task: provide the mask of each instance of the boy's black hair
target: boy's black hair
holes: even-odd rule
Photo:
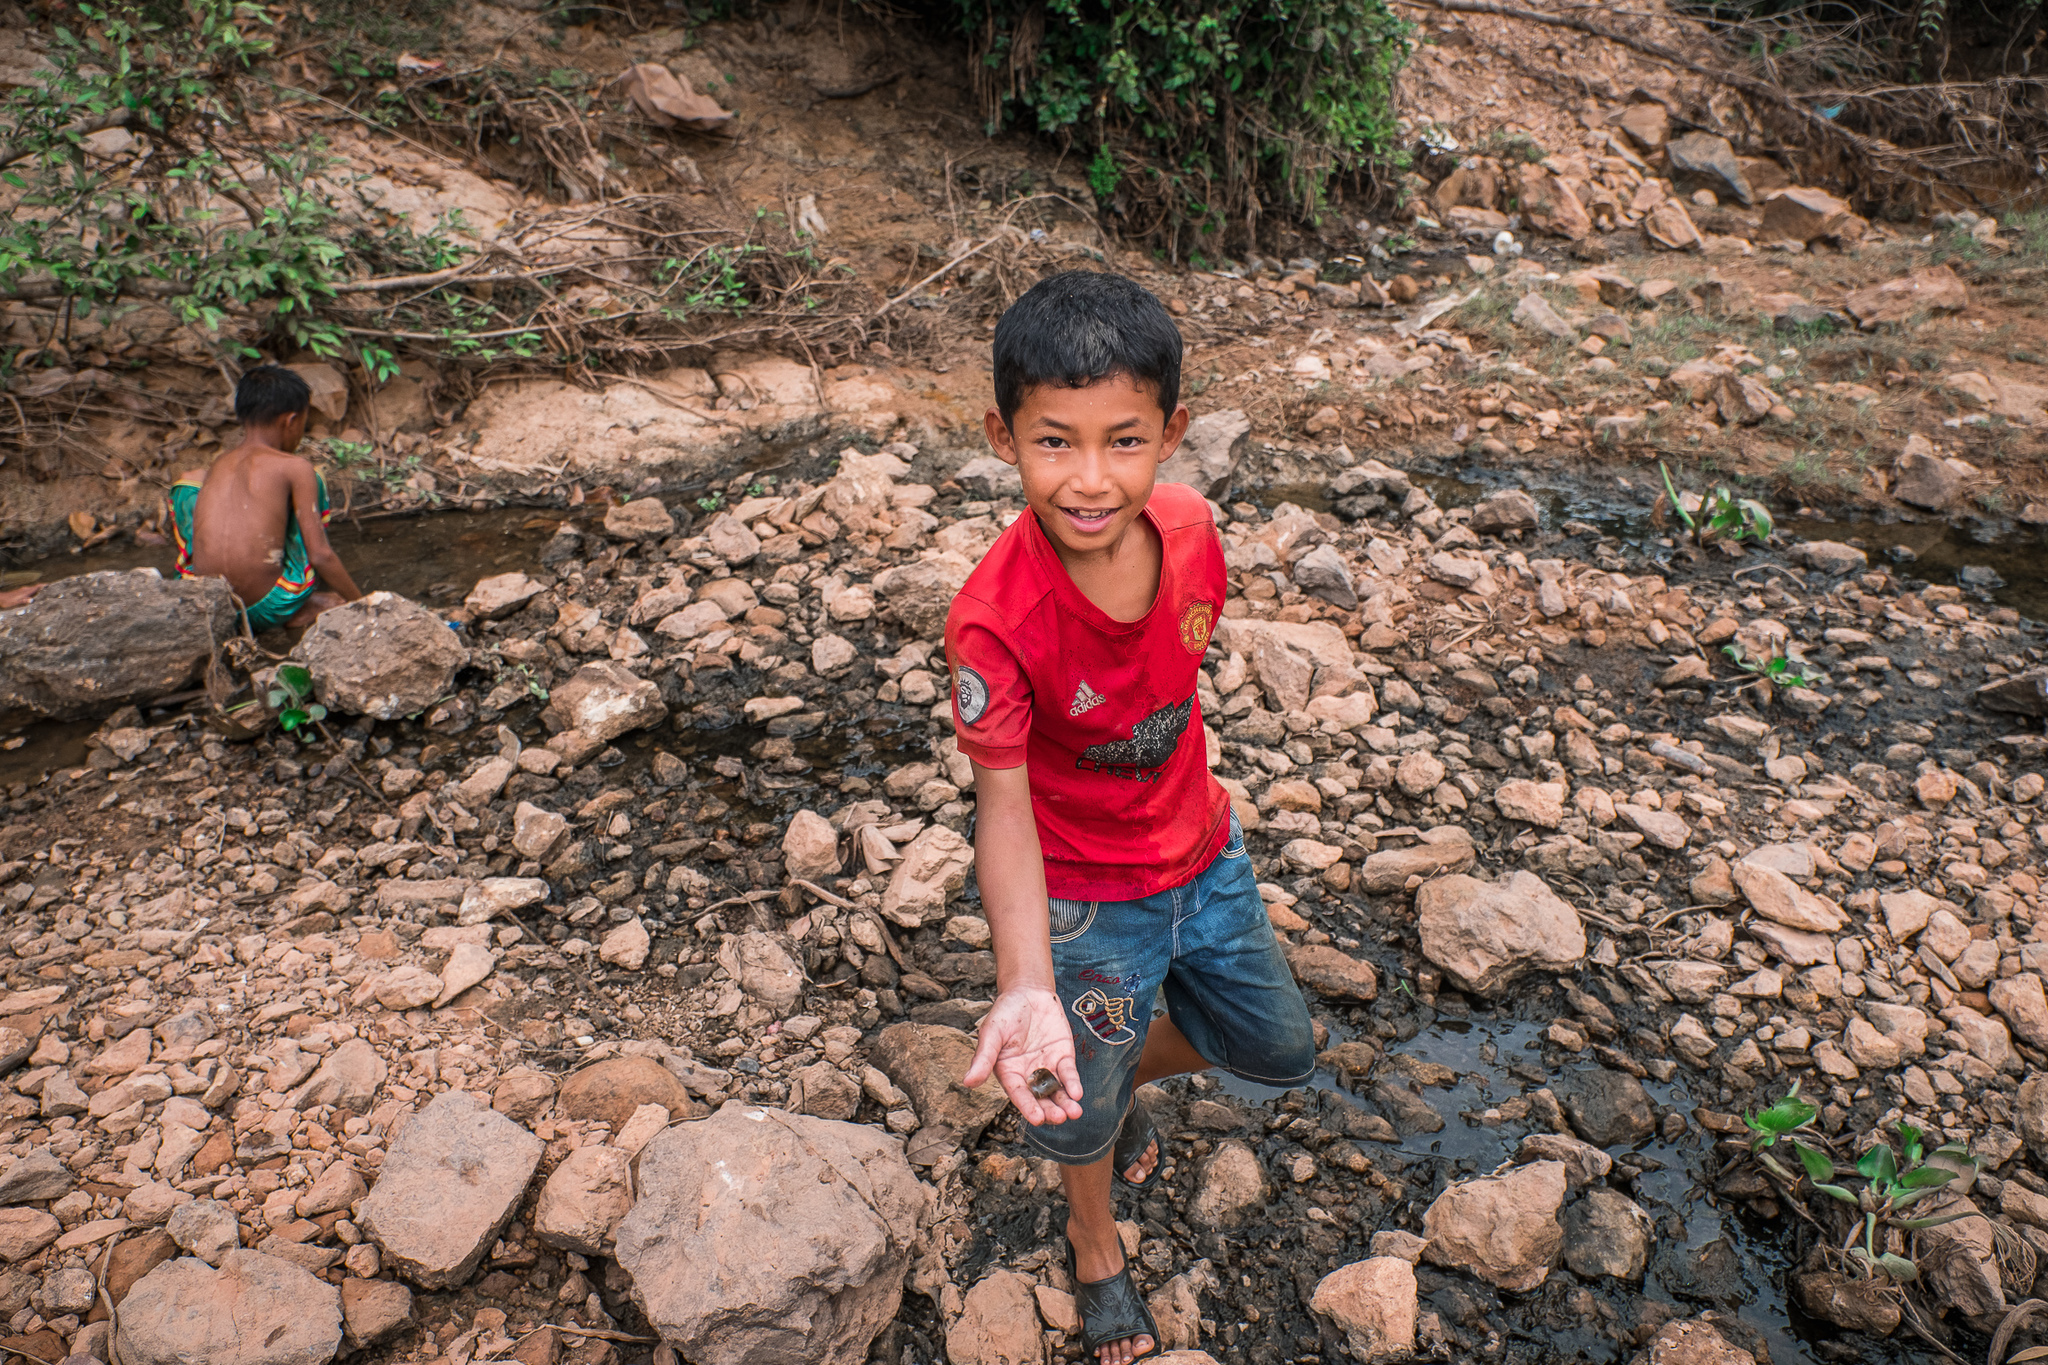
[[[307,409],[311,400],[311,388],[300,375],[283,367],[266,364],[248,371],[237,383],[234,398],[234,413],[238,421],[246,425],[272,422]]]
[[[1067,271],[1035,285],[1006,310],[996,326],[993,349],[994,389],[998,408],[1007,426],[1030,389],[1043,384],[1082,389],[1116,374],[1154,388],[1163,413],[1170,417],[1177,407],[1183,352],[1182,336],[1161,302],[1145,288],[1124,276],[1098,271]]]

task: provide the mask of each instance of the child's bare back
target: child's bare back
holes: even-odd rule
[[[194,510],[194,538],[190,568],[199,575],[224,577],[245,602],[256,602],[274,586],[284,563],[288,525],[295,519],[301,528],[320,521],[316,475],[310,462],[301,457],[247,445],[222,456],[210,469],[185,476],[203,479]]]
[[[292,453],[303,434],[309,392],[297,375],[269,365],[245,375],[237,389],[236,409],[246,428],[243,443],[221,456],[209,470],[186,473],[171,488],[171,508],[180,551],[178,569],[184,577],[222,577],[245,604],[252,629],[267,630],[307,623],[321,611],[361,595],[325,535],[326,489],[310,462]]]

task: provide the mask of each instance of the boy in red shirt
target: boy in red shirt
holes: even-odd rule
[[[996,408],[985,415],[985,433],[999,457],[1018,468],[1029,510],[1001,535],[950,607],[946,638],[959,746],[975,764],[977,874],[997,961],[999,987],[964,1082],[972,1088],[994,1073],[1025,1121],[1027,1143],[1063,1166],[1073,1278],[1085,1345],[1106,1365],[1123,1365],[1158,1352],[1157,1328],[1125,1265],[1110,1203],[1113,1179],[1143,1189],[1158,1167],[1157,1134],[1134,1093],[1139,1084],[1217,1066],[1264,1085],[1300,1085],[1312,1074],[1314,1047],[1308,1011],[1275,941],[1227,795],[1209,772],[1195,681],[1227,589],[1222,546],[1206,501],[1189,487],[1154,482],[1186,431],[1190,413],[1177,401],[1183,342],[1165,308],[1138,284],[1107,273],[1071,272],[1040,282],[1002,316],[994,340]],[[1168,1016],[1150,1017],[1162,987]]]

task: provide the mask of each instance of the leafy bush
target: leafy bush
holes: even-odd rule
[[[1363,171],[1393,148],[1392,80],[1408,54],[1410,28],[1380,0],[1132,0],[957,0],[959,17],[975,49],[977,86],[991,130],[1016,123],[1090,148],[1086,174],[1101,206],[1118,219],[1126,235],[1159,242],[1175,255],[1252,243],[1262,214],[1276,212],[1313,219],[1327,208],[1337,178]]]
[[[0,175],[12,192],[12,212],[0,236],[0,287],[20,296],[64,298],[85,309],[134,293],[160,298],[183,320],[216,330],[229,310],[260,301],[274,307],[278,325],[298,343],[329,354],[339,349],[339,332],[311,321],[319,302],[331,297],[341,250],[331,239],[332,209],[298,187],[316,168],[310,151],[295,147],[266,148],[261,162],[238,156],[222,145],[218,131],[250,117],[229,77],[269,49],[268,18],[257,6],[230,0],[193,0],[187,13],[168,16],[132,4],[78,5],[81,27],[55,29],[54,74],[45,86],[16,87],[0,112],[14,165]],[[84,154],[87,131],[122,125],[158,147],[139,173]],[[279,186],[271,195],[253,187],[259,179]]]
[[[607,370],[712,336],[729,345],[803,328],[813,347],[851,346],[874,326],[866,293],[818,262],[800,233],[776,221],[701,214],[679,195],[631,192],[631,167],[690,183],[698,174],[623,97],[586,73],[523,62],[426,69],[378,46],[401,35],[430,36],[453,0],[326,0],[273,12],[245,0],[74,0],[52,30],[51,69],[42,83],[0,90],[0,299],[23,300],[51,318],[43,345],[0,350],[0,382],[32,370],[53,371],[48,389],[21,391],[12,410],[32,474],[53,478],[63,444],[90,451],[70,384],[73,322],[103,324],[148,304],[152,339],[119,347],[112,366],[133,371],[165,358],[232,376],[253,359],[327,357],[370,386],[391,380],[403,355],[440,362],[459,374],[496,365]],[[548,198],[603,199],[602,209],[565,206],[519,217],[541,239],[604,212],[604,230],[632,243],[626,255],[553,250],[539,263],[475,238],[456,210],[429,225],[364,211],[348,160],[293,128],[311,120],[266,117],[281,106],[343,112],[366,124],[405,129],[408,142],[454,163],[482,160]],[[278,50],[325,53],[350,103],[298,89]],[[387,468],[378,454],[379,477],[405,479],[411,468]]]

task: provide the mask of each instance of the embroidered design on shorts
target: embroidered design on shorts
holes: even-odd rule
[[[1070,706],[1070,717],[1078,717],[1104,702],[1106,698],[1094,690],[1086,681],[1082,679],[1077,688]]]
[[[1135,1041],[1136,1035],[1127,1023],[1136,1008],[1132,997],[1108,997],[1100,988],[1092,988],[1075,999],[1071,1008],[1093,1035],[1106,1045],[1118,1046]]]
[[[1179,628],[1181,643],[1189,652],[1199,654],[1205,652],[1214,625],[1216,612],[1213,604],[1206,601],[1193,601],[1184,609]]]
[[[986,712],[990,698],[989,688],[986,682],[976,671],[962,664],[955,671],[955,704],[962,721],[970,726],[976,724]]]
[[[1075,763],[1077,768],[1140,782],[1157,782],[1161,768],[1174,754],[1191,718],[1194,697],[1191,693],[1183,702],[1156,710],[1133,726],[1131,739],[1087,746]]]

